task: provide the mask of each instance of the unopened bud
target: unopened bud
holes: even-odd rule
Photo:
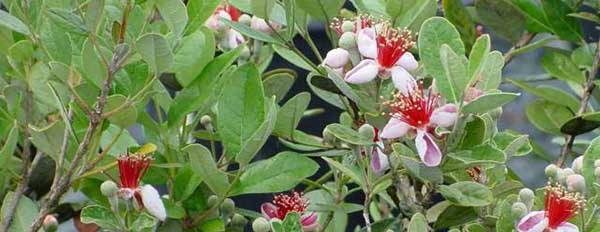
[[[245,217],[241,215],[236,213],[232,218],[231,223],[234,225],[232,226],[243,227],[248,223],[248,221]]]
[[[247,47],[249,46],[244,46],[244,47],[241,52],[239,56],[240,59],[246,60],[250,58],[251,54],[251,52],[249,48]]]
[[[200,122],[204,127],[207,127],[212,124],[212,119],[209,115],[205,115],[201,117]]]
[[[573,169],[569,168],[564,168],[563,171],[565,174],[567,176],[575,174],[575,171]]]
[[[235,203],[232,199],[228,198],[226,198],[222,204],[221,207],[221,212],[226,215],[232,215],[235,211]]]
[[[566,182],[567,184],[567,189],[572,192],[577,192],[584,193],[586,189],[586,187],[585,180],[583,176],[578,174],[568,175]]]
[[[574,172],[578,174],[582,174],[583,162],[583,156],[580,156],[575,159],[574,160],[571,167],[574,171]]]
[[[353,32],[355,29],[355,23],[351,21],[346,20],[342,23],[341,28],[343,32]]]
[[[363,124],[360,128],[359,126],[358,132],[363,136],[369,139],[369,140],[373,140],[374,137],[375,139],[375,131],[374,127],[369,124]]]
[[[594,163],[595,168],[596,167],[600,167],[600,160],[595,160]]]
[[[214,207],[218,202],[218,197],[215,195],[211,195],[207,200],[207,206],[210,207]]]
[[[101,192],[104,196],[111,197],[118,193],[119,189],[116,183],[110,180],[107,180],[102,183],[100,187]]]
[[[43,221],[43,227],[45,232],[53,232],[57,231],[58,226],[58,222],[55,216],[54,216],[50,214],[46,215]]]
[[[559,169],[555,164],[549,164],[545,169],[545,174],[548,178],[555,179],[556,179]]]
[[[355,33],[351,32],[344,32],[340,37],[338,42],[340,47],[345,49],[348,50],[356,49],[357,46],[356,37]]]
[[[530,189],[528,188],[524,188],[520,190],[518,200],[523,203],[527,206],[527,209],[531,209],[531,208],[533,205],[534,200],[535,196],[534,192]]]
[[[257,217],[252,224],[252,228],[254,232],[269,232],[271,229],[270,223],[264,218],[262,217]]]
[[[247,14],[243,14],[238,18],[238,22],[246,25],[250,25],[251,21],[251,16]]]
[[[564,185],[565,183],[566,185],[566,180],[569,171],[565,171],[564,169],[559,169],[558,173],[557,171],[556,180],[557,182]]]
[[[512,204],[511,210],[512,214],[517,218],[521,218],[525,216],[528,212],[527,206],[524,203],[520,202],[516,202]]]

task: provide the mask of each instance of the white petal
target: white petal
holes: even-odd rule
[[[429,167],[433,167],[437,166],[441,163],[442,155],[440,149],[427,132],[423,130],[417,130],[417,134],[415,138],[415,143],[419,156],[424,164]]]
[[[520,232],[543,232],[546,228],[548,224],[548,220],[545,216],[545,212],[543,211],[532,211],[520,220],[517,225],[517,231]]]
[[[166,218],[166,211],[163,203],[158,192],[155,188],[150,185],[145,185],[141,187],[140,194],[142,198],[142,202],[147,212],[155,217],[163,222]]]
[[[222,48],[226,50],[233,49],[234,49],[245,41],[244,37],[237,31],[233,29],[230,29],[226,31],[225,35],[220,42],[221,49]]]
[[[418,63],[414,57],[410,52],[405,52],[401,57],[396,63],[396,65],[398,65],[409,71],[413,71],[417,69],[418,67]]]
[[[385,170],[389,169],[389,162],[388,157],[383,151],[380,147],[384,146],[383,142],[378,142],[376,148],[375,146],[372,153],[371,162],[371,166],[374,172],[378,174],[382,174]]]
[[[453,126],[458,116],[457,107],[457,106],[453,104],[446,104],[436,109],[435,109],[430,118],[431,123],[441,127],[448,127]]]
[[[209,18],[205,23],[206,26],[211,29],[217,31],[222,31],[226,29],[227,29],[227,25],[224,24],[221,20],[221,18],[228,19],[226,20],[231,20],[231,16],[225,11],[221,10],[219,10],[209,17]]]
[[[374,59],[377,57],[377,47],[376,38],[375,40],[376,35],[375,30],[372,28],[366,28],[359,30],[357,34],[357,44],[359,51],[360,52],[362,56],[369,58]]]
[[[579,232],[579,230],[577,226],[573,224],[568,222],[565,222],[561,224],[553,231],[558,232]]]
[[[379,137],[389,139],[401,137],[405,135],[412,127],[406,123],[401,120],[392,117],[388,122],[381,132]]]
[[[416,85],[417,84],[415,80],[410,73],[403,68],[399,66],[394,66],[391,70],[392,81],[395,87],[402,93],[409,93]]]
[[[345,78],[346,82],[357,84],[365,83],[370,81],[374,79],[377,75],[379,71],[379,68],[375,60],[366,59],[362,61],[351,70],[346,73]]]
[[[336,48],[328,52],[324,60],[323,59],[323,64],[333,68],[339,68],[345,66],[349,60],[350,55],[349,52],[344,49],[340,48]]]
[[[258,31],[265,33],[271,33],[272,31],[272,30],[269,26],[264,19],[254,16],[252,16],[250,24],[250,27],[255,30]]]

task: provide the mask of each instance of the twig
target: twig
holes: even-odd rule
[[[580,107],[576,115],[576,116],[580,116],[587,110],[589,100],[593,91],[595,87],[594,81],[597,74],[598,69],[600,61],[600,41],[598,41],[596,51],[592,68],[589,72],[586,78],[586,82],[580,103]],[[561,153],[556,163],[559,167],[563,166],[566,160],[567,155],[570,154],[575,140],[576,135],[565,135],[565,145],[561,148]]]
[[[520,48],[528,44],[536,35],[536,33],[534,33],[526,32],[517,42],[513,47],[511,47],[509,51],[505,53],[504,58],[504,64],[506,65],[513,59],[515,55],[515,51],[516,51]]]

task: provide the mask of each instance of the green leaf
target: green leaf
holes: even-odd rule
[[[515,195],[511,195],[499,203],[497,207],[498,208],[499,216],[497,221],[496,222],[496,229],[499,231],[510,231],[514,229],[514,224],[517,219],[514,213],[512,213],[512,204],[516,202],[517,200],[517,196]]]
[[[523,156],[529,154],[533,149],[530,143],[528,135],[520,135],[510,131],[504,131],[494,135],[493,140],[494,143],[497,148],[502,150],[508,157],[517,156]]]
[[[84,79],[99,89],[100,89],[102,85],[102,81],[106,78],[107,74],[107,68],[104,63],[101,57],[102,53],[96,49],[92,42],[88,38],[84,43],[83,48],[81,52],[81,62],[83,66]]]
[[[101,23],[104,10],[105,2],[104,0],[90,0],[87,5],[84,19],[88,30],[95,34],[98,29],[99,24]]]
[[[449,201],[454,204],[460,206],[475,207],[479,207],[488,205],[492,202],[493,198],[491,191],[485,186],[481,184],[473,182],[467,181],[459,182],[449,185],[443,185],[439,186],[439,190],[442,195]]]
[[[34,49],[33,44],[31,41],[27,40],[22,40],[15,43],[10,47],[9,48],[8,54],[10,58],[22,62],[27,61],[33,58]]]
[[[9,167],[8,165],[10,161],[13,156],[18,143],[19,133],[18,126],[16,122],[17,121],[15,121],[8,134],[4,143],[4,144],[0,150],[0,169],[5,170]]]
[[[513,42],[519,41],[518,40],[525,29],[526,24],[525,17],[509,0],[475,0],[475,6],[478,17],[483,23],[486,26],[490,28],[499,35]]]
[[[287,214],[282,222],[274,221],[272,223],[273,232],[301,232],[303,231],[301,221],[300,214],[293,212]]]
[[[36,218],[38,214],[38,207],[36,203],[29,198],[23,195],[20,199],[14,212],[13,219],[11,226],[8,228],[8,232],[16,232],[27,231],[32,223]],[[16,193],[12,192],[8,192],[3,200],[2,208],[0,209],[3,220],[7,216],[8,212],[7,211],[8,203],[13,201],[14,195]]]
[[[475,146],[482,144],[487,138],[486,137],[487,127],[486,122],[481,116],[473,115],[467,119],[470,120],[466,124],[459,143],[459,149],[468,149]]]
[[[477,36],[476,26],[464,5],[462,0],[442,0],[442,4],[445,18],[455,25],[460,33],[462,40],[466,45],[468,51],[473,44]]]
[[[527,30],[533,32],[552,32],[552,29],[541,6],[538,5],[537,1],[533,0],[511,0],[513,4],[517,7],[526,18],[526,22]]]
[[[122,128],[126,128],[134,124],[137,120],[137,108],[133,106],[129,106],[121,109],[116,113],[112,114],[108,119],[110,122]],[[105,112],[110,112],[120,106],[127,103],[129,100],[125,96],[118,94],[108,96],[105,108]]]
[[[315,71],[311,65],[292,50],[285,47],[281,45],[275,44],[271,45],[275,51],[279,55],[286,60],[296,66],[308,71]]]
[[[320,98],[326,102],[340,109],[345,109],[345,102],[339,94],[341,94],[333,82],[329,79],[314,73],[310,73],[307,77],[307,82],[312,92]],[[331,88],[325,88],[331,86],[338,91],[332,91]]]
[[[506,162],[506,155],[502,151],[495,147],[489,144],[485,144],[481,145],[478,145],[467,150],[460,151],[453,153],[448,154],[448,158],[449,157],[461,163],[457,168],[452,162],[448,162],[444,164],[444,170],[454,170],[463,168],[471,166],[489,164],[501,164]]]
[[[213,58],[215,51],[215,42],[213,34],[206,28],[203,28],[183,37],[180,45],[175,52],[173,65],[170,69],[174,72],[179,83],[184,87],[188,85],[201,73],[203,69]]]
[[[548,19],[548,24],[552,28],[554,33],[558,35],[562,39],[569,40],[574,42],[578,42],[583,40],[581,26],[579,22],[576,18],[571,17],[567,16],[574,11],[566,3],[561,0],[545,0],[541,1],[544,11]]]
[[[218,98],[218,113],[217,117],[218,123],[218,130],[229,158],[234,158],[241,150],[243,145],[261,125],[265,118],[264,97],[262,82],[257,69],[253,64],[249,63],[240,67],[236,70],[226,77],[227,81],[224,86],[222,95]]]
[[[403,28],[407,27],[414,31],[418,30],[423,22],[428,18],[434,16],[437,10],[437,1],[433,0],[388,0],[386,5],[384,7],[385,11],[389,16],[391,21],[395,27]],[[370,6],[375,5],[372,0],[366,0],[364,5]]]
[[[505,93],[501,92],[499,93],[490,93],[482,95],[470,102],[464,105],[462,109],[463,113],[484,113],[494,109],[510,102],[520,95],[519,93]]]
[[[60,149],[62,145],[64,134],[64,125],[65,125],[63,121],[57,121],[43,128],[39,128],[29,125],[31,136],[31,141],[36,147],[38,149],[51,157],[56,160],[57,160],[60,153]]]
[[[277,118],[277,122],[273,131],[274,134],[281,137],[289,139],[292,138],[293,132],[296,128],[309,104],[311,99],[309,92],[302,92],[288,100],[280,109]]]
[[[296,3],[299,8],[303,10],[311,16],[320,21],[328,22],[334,17],[338,15],[338,12],[343,5],[345,1],[343,0],[297,0]]]
[[[271,12],[275,4],[275,0],[250,0],[251,7],[253,15],[258,17],[261,18],[266,19],[270,18]]]
[[[70,11],[66,9],[56,8],[50,8],[47,13],[48,17],[57,25],[63,28],[64,30],[81,35],[86,35],[88,32],[86,24],[83,21],[81,17]]]
[[[467,60],[464,56],[456,54],[447,44],[443,44],[440,51],[440,55],[442,67],[444,71],[444,79],[438,82],[449,83],[449,88],[447,91],[451,92],[452,99],[456,99],[458,101],[462,98],[465,90],[468,85],[471,78],[467,75]]]
[[[573,118],[573,113],[566,107],[540,99],[538,99],[526,106],[526,113],[527,117],[532,124],[538,129],[544,132],[557,135],[561,135],[560,129],[564,123],[566,123],[572,116]]]
[[[428,231],[428,224],[426,219],[424,215],[420,213],[417,213],[413,215],[408,226],[408,232],[419,232]]]
[[[305,178],[312,176],[319,168],[318,164],[314,161],[297,153],[291,152],[281,152],[271,158],[253,163],[246,169],[240,177],[238,182],[233,184],[231,192],[228,196],[233,196],[252,193],[268,193],[285,191],[296,186]]]
[[[219,196],[224,196],[229,186],[228,180],[226,174],[219,170],[209,150],[205,147],[200,144],[191,144],[181,149],[186,152],[190,159],[190,164],[193,170],[196,174],[202,178],[206,184],[213,192]]]
[[[356,145],[369,145],[373,144],[372,139],[362,135],[361,133],[343,125],[335,123],[336,124],[331,124],[326,127],[325,129],[327,130],[337,138],[345,142]]]
[[[263,84],[266,97],[276,96],[276,102],[280,102],[286,95],[293,85],[296,78],[296,73],[292,70],[283,69],[280,71],[275,70],[264,74],[263,80]]]
[[[579,101],[572,95],[568,93],[561,89],[557,88],[553,86],[545,85],[532,86],[523,81],[508,79],[511,83],[524,90],[525,91],[543,99],[549,102],[568,107],[570,109],[574,112],[578,111],[580,105]]]
[[[463,207],[454,205],[450,205],[438,216],[438,220],[435,221],[434,228],[438,230],[460,225],[474,220],[478,218],[478,216],[474,208],[468,207]]]
[[[327,71],[328,75],[328,79],[334,84],[341,93],[354,102],[364,111],[373,112],[377,112],[376,103],[369,98],[365,93],[365,92],[353,89],[344,79],[340,74],[336,72],[332,69],[328,67],[324,67]]]
[[[104,229],[111,230],[118,230],[121,228],[118,220],[111,210],[102,206],[96,205],[85,206],[81,211],[81,216],[80,214],[81,222],[86,224],[95,223],[100,227]]]
[[[148,231],[149,229],[153,229],[156,224],[157,224],[158,220],[154,217],[146,213],[141,213],[135,220],[131,225],[131,228],[134,228],[136,232],[137,231]],[[152,231],[154,230],[149,230]]]
[[[173,55],[169,44],[165,37],[159,34],[150,33],[142,36],[136,41],[136,48],[137,52],[141,55],[143,60],[146,61],[156,77],[162,73],[168,70],[173,64]]]
[[[67,33],[61,28],[57,26],[49,21],[46,21],[41,24],[40,29],[39,35],[41,43],[43,44],[49,55],[51,60],[59,61],[65,64],[71,64],[72,54],[71,49],[71,43]]]
[[[471,82],[477,80],[484,71],[482,67],[486,60],[490,51],[491,45],[490,41],[490,37],[487,33],[483,35],[478,37],[473,46],[470,53],[468,63],[467,75],[471,77]]]
[[[247,25],[222,18],[220,20],[224,23],[242,34],[254,39],[273,44],[280,44],[280,41],[270,35],[260,31],[254,30]]]
[[[161,18],[165,21],[172,33],[178,38],[183,32],[188,21],[188,16],[186,7],[184,3],[180,0],[155,0],[156,7],[160,13]]]
[[[206,20],[211,16],[219,4],[221,0],[189,0],[187,6],[187,13],[189,17],[188,24],[186,30],[186,34],[196,31],[196,29],[203,25]]]
[[[244,46],[238,46],[237,48],[221,55],[208,63],[199,75],[175,97],[173,103],[169,109],[168,116],[168,124],[170,128],[181,123],[187,114],[194,111],[198,111],[199,113],[203,113],[213,105],[221,91],[221,85],[228,79],[220,75],[237,59],[243,47]]]
[[[274,97],[270,102],[270,103],[265,110],[267,114],[265,118],[261,124],[247,140],[243,141],[242,146],[240,152],[236,156],[235,160],[241,165],[245,165],[249,163],[262,147],[266,142],[269,137],[275,126],[277,121],[278,111],[278,107],[276,103]]]
[[[400,148],[397,144],[393,144],[394,152],[392,155],[399,156],[401,163],[406,169],[410,175],[419,179],[424,182],[439,184],[443,183],[443,178],[442,171],[437,167],[427,167],[421,162],[415,159],[406,156],[400,152]]]
[[[547,72],[554,77],[564,81],[568,81],[572,82],[576,84],[582,84],[585,80],[584,74],[570,58],[570,57],[562,53],[554,51],[548,51],[542,58],[542,65]]]
[[[582,19],[596,23],[596,24],[600,24],[600,17],[592,13],[586,12],[579,12],[575,13],[571,13],[567,15],[573,17],[577,18]]]
[[[596,168],[595,165],[596,160],[600,160],[600,137],[595,137],[597,138],[593,139],[583,155],[583,162],[582,173],[585,178],[586,186],[587,184],[587,189],[592,195],[597,192],[597,188],[593,186],[597,184],[597,179],[594,173]]]
[[[200,225],[200,228],[202,232],[225,232],[225,225],[222,219],[218,218],[214,218],[216,219],[207,220]]]
[[[476,77],[478,82],[476,87],[483,90],[492,90],[498,88],[502,80],[502,70],[504,66],[504,59],[503,54],[497,51],[492,51],[494,52],[489,53],[481,69],[482,70],[481,75]]]
[[[345,175],[349,177],[356,183],[361,186],[364,186],[364,178],[360,172],[356,169],[349,167],[348,167],[341,163],[333,159],[326,157],[320,157],[324,160],[331,166],[336,169],[340,171]]]
[[[586,133],[592,131],[600,126],[600,112],[593,112],[595,113],[590,113],[577,116],[571,118],[563,124],[560,130],[562,133],[572,135],[578,135]]]
[[[446,19],[439,17],[432,17],[424,22],[419,33],[418,43],[419,45],[419,53],[426,72],[434,77],[438,89],[444,98],[451,102],[456,102],[460,99],[457,99],[455,90],[452,85],[451,81],[447,79],[445,70],[440,56],[440,52],[443,44],[447,44],[455,53],[461,55],[465,53],[464,45],[460,38],[460,35],[454,26]]]
[[[20,20],[7,12],[3,10],[0,10],[0,25],[16,32],[26,35],[30,35],[30,32],[28,27]]]
[[[593,65],[594,56],[594,52],[596,49],[597,45],[594,43],[590,43],[581,46],[575,49],[571,54],[571,58],[572,60],[578,67],[583,68],[591,69]]]

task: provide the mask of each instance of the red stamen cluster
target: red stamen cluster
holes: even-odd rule
[[[390,22],[384,22],[381,27],[377,34],[376,38],[377,42],[377,61],[382,67],[389,68],[393,67],[406,51],[413,47],[415,43],[413,39],[411,31],[405,29],[399,30],[401,29],[392,28]]]
[[[134,153],[132,154],[128,153],[118,157],[118,166],[120,178],[120,187],[123,188],[135,189],[139,187],[139,184],[143,176],[150,165],[152,158],[143,154],[138,154]]]
[[[303,198],[303,194],[295,191],[289,194],[279,194],[275,196],[272,203],[277,207],[277,218],[283,220],[288,213],[295,212],[300,213],[304,213],[308,207],[309,202],[307,199]]]
[[[215,12],[217,12],[221,10],[227,12],[230,16],[232,21],[236,22],[238,21],[240,16],[241,16],[241,11],[232,5],[228,4],[223,4],[225,5],[220,5],[216,10]]]
[[[546,187],[545,204],[545,214],[548,219],[548,228],[552,229],[556,229],[559,225],[569,220],[578,213],[578,211],[584,207],[585,201],[579,193],[569,192],[562,186],[555,186],[549,185]]]
[[[414,89],[407,93],[398,92],[394,95],[392,100],[382,103],[390,109],[389,115],[398,119],[414,127],[426,129],[430,121],[431,116],[438,104],[439,95],[429,93],[425,95],[422,82],[419,82],[414,88]]]

